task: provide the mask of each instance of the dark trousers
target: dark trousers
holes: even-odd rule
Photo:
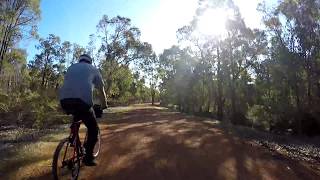
[[[61,100],[61,106],[66,113],[68,114],[72,114],[74,118],[73,120],[76,121],[82,120],[85,125],[87,128],[88,134],[87,141],[84,145],[84,146],[86,150],[86,156],[89,158],[93,158],[93,150],[95,145],[97,141],[98,131],[98,127],[95,115],[93,108],[84,102],[80,99],[68,98],[70,99],[65,99]]]

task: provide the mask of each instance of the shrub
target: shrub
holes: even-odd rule
[[[269,130],[270,126],[270,124],[271,120],[270,115],[266,110],[264,106],[260,105],[254,105],[250,107],[247,114],[247,118],[249,121],[251,127],[253,127],[264,130]]]
[[[0,108],[1,106],[0,112],[3,118],[0,119],[2,125],[15,125],[21,127],[43,128],[50,124],[55,124],[55,122],[49,122],[54,120],[58,123],[62,123],[66,120],[57,121],[54,117],[60,114],[58,110],[58,101],[54,98],[47,95],[47,92],[37,93],[39,92],[32,92],[27,90],[20,92],[14,92],[9,95],[2,93],[0,96]]]

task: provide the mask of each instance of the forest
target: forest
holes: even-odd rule
[[[76,42],[62,41],[58,35],[51,34],[47,37],[39,37],[37,26],[41,17],[40,0],[0,0],[0,124],[22,127],[45,128],[54,124],[67,122],[62,115],[57,97],[58,91],[68,67],[77,62],[79,56],[85,52],[94,59],[94,65],[100,70],[105,82],[109,106],[115,106],[146,102],[151,103],[160,102],[161,106],[169,107],[187,114],[210,117],[229,124],[246,126],[274,133],[306,135],[320,135],[320,0],[279,0],[272,6],[265,2],[260,3],[257,9],[263,16],[261,20],[263,26],[259,29],[253,29],[247,26],[237,5],[231,0],[200,0],[192,21],[176,31],[178,43],[158,54],[153,50],[151,43],[141,41],[141,30],[133,25],[129,18],[121,16],[109,17],[107,11],[97,24],[96,29],[88,38],[89,42],[85,47]],[[228,12],[225,25],[225,32],[218,34],[199,33],[199,18],[204,12],[217,9]],[[26,48],[18,45],[24,39],[36,39],[38,52],[32,59],[28,59]],[[213,26],[217,22],[211,21]]]

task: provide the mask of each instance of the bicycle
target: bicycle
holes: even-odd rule
[[[55,180],[62,179],[67,178],[65,179],[70,179],[69,173],[71,172],[71,178],[76,180],[79,176],[81,164],[83,158],[85,154],[85,150],[83,145],[87,142],[87,131],[83,143],[81,142],[79,134],[79,130],[82,120],[74,120],[70,127],[70,135],[66,138],[60,141],[55,151],[53,158],[52,166],[52,170],[53,176]],[[96,144],[94,148],[93,155],[95,158],[99,155],[101,144],[101,138],[100,131],[98,128],[98,139]],[[101,117],[102,112],[101,108],[100,110],[95,109],[94,108],[95,112],[101,112],[100,116],[98,113],[97,117]],[[60,160],[59,160],[61,156],[63,158]]]

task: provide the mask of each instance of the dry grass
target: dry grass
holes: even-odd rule
[[[51,165],[52,149],[54,149],[57,143],[51,142],[37,142],[35,143],[25,144],[27,143],[20,144],[18,148],[11,151],[12,155],[8,158],[4,160],[3,167],[1,166],[0,168],[4,170],[6,179],[21,179],[27,177],[32,173],[33,174],[39,170],[44,171],[50,171]]]
[[[68,125],[63,125],[55,129],[38,131],[40,130],[22,129],[14,129],[4,130],[0,131],[0,158],[2,161],[0,164],[0,175],[1,179],[24,179],[40,175],[45,174],[51,173],[51,168],[52,158],[54,151],[60,140],[68,136],[69,130]],[[133,110],[151,108],[163,109],[165,108],[151,106],[147,104],[138,104],[140,105],[135,105],[123,107],[114,107],[110,108],[106,111],[107,115],[104,116],[109,119],[111,117],[107,114],[112,114],[112,118],[117,114],[119,114]],[[80,136],[84,137],[86,129],[82,124],[80,131]],[[100,128],[104,126],[105,118],[100,120]]]
[[[67,137],[69,132],[68,127],[64,126],[60,129],[52,130],[47,130],[48,134],[38,133],[39,137],[32,139],[24,139],[20,141],[13,141],[12,143],[4,143],[0,151],[0,159],[2,159],[2,163],[0,165],[0,176],[6,179],[23,179],[27,178],[31,176],[43,174],[47,173],[51,173],[51,169],[52,159],[54,151],[60,140]],[[85,132],[85,127],[82,126],[80,130],[81,134],[79,135],[84,136]],[[7,142],[8,142],[9,137],[6,138]],[[22,133],[26,135],[26,132]],[[16,134],[15,132],[11,134]]]
[[[59,132],[57,132],[50,134],[46,135],[36,140],[16,142],[14,143],[6,143],[0,152],[0,156],[3,160],[0,166],[0,176],[7,177],[3,179],[22,179],[22,177],[28,177],[28,173],[34,173],[40,169],[45,170],[50,170],[52,154],[54,149],[57,145],[58,141],[66,136],[66,134],[63,130]]]

